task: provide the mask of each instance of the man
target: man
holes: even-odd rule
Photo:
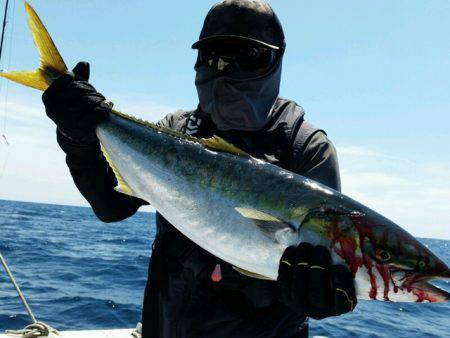
[[[332,266],[329,252],[326,248],[305,243],[287,249],[280,262],[278,282],[254,279],[239,274],[228,264],[205,251],[177,231],[161,214],[156,213],[157,235],[154,243],[143,307],[143,338],[158,337],[304,337],[308,335],[307,317],[319,319],[352,311],[356,303],[353,277],[348,269],[340,265]],[[216,133],[252,155],[340,190],[340,181],[336,152],[324,132],[305,122],[303,109],[293,102],[279,97],[281,68],[285,46],[284,34],[280,23],[272,9],[265,2],[257,1],[228,0],[215,5],[207,15],[199,40],[192,47],[198,50],[195,82],[199,98],[198,108],[193,111],[179,111],[164,118],[158,124],[198,137],[207,137]],[[114,174],[101,154],[94,127],[109,115],[112,105],[88,83],[89,67],[87,63],[79,63],[74,70],[55,81],[43,95],[47,113],[57,124],[57,140],[67,155],[66,161],[77,187],[91,205],[96,215],[104,222],[120,221],[134,214],[145,201],[116,192]]]

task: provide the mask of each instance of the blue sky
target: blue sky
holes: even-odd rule
[[[450,122],[450,1],[296,1],[278,0],[270,2],[284,25],[287,43],[281,94],[296,101],[305,108],[308,120],[326,130],[338,149],[344,192],[379,211],[419,236],[450,238],[450,133],[448,129]],[[156,120],[165,114],[179,108],[194,108],[197,103],[193,66],[196,55],[189,47],[197,38],[205,15],[214,1],[179,1],[173,2],[81,0],[77,1],[30,1],[48,28],[68,65],[73,66],[79,59],[91,62],[92,83],[122,110],[150,120]],[[54,127],[45,117],[38,92],[10,84],[7,91],[8,99],[6,104],[6,82],[2,81],[0,95],[0,132],[7,135],[10,145],[0,142],[0,198],[75,204],[85,204],[74,187],[54,138]],[[16,0],[14,20],[10,18],[2,67],[15,70],[35,68],[37,57],[26,24],[21,0]]]

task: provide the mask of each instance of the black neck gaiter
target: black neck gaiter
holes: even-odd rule
[[[203,111],[211,115],[212,120],[218,129],[224,131],[231,130],[254,131],[262,129],[269,120],[273,107],[279,94],[280,83],[281,79],[282,59],[282,55],[270,70],[264,74],[256,76],[254,74],[244,73],[223,74],[209,67],[201,65],[195,67],[196,73],[196,78],[195,82],[198,94],[200,106]]]

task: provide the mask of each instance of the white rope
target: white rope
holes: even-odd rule
[[[42,322],[36,322],[34,323],[29,325],[24,328],[25,329],[19,330],[6,330],[5,333],[7,335],[19,337],[24,338],[45,337],[49,337],[50,334],[53,333],[58,336],[60,334],[54,329],[48,325]]]
[[[48,337],[51,333],[59,335],[58,331],[54,329],[50,326],[42,322],[37,321],[17,283],[4,258],[0,252],[0,260],[8,276],[16,291],[33,323],[20,330],[6,330],[5,334],[24,338],[43,337]],[[11,0],[12,6],[12,22],[9,26],[11,27],[9,34],[9,47],[7,61],[7,67],[8,69],[11,62],[11,56],[15,16],[15,8],[16,2],[15,0]],[[6,85],[4,107],[2,132],[1,136],[8,147],[9,143],[6,136],[6,122],[8,106],[8,92],[9,82],[6,80]],[[7,160],[9,156],[9,148],[0,172],[0,179],[5,169]],[[4,36],[7,20],[6,14],[8,9],[8,1],[5,6],[5,21],[3,29],[3,34]],[[3,68],[4,64],[0,58],[0,68]],[[1,92],[3,81],[0,84],[0,90]]]
[[[42,322],[38,322],[27,302],[22,292],[6,262],[2,254],[0,252],[0,260],[11,282],[16,290],[18,295],[21,300],[24,307],[31,319],[33,323],[21,330],[7,330],[5,333],[8,335],[18,336],[23,338],[42,337],[48,337],[52,333],[59,335],[58,331],[54,329],[50,326]]]

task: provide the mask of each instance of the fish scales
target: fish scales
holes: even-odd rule
[[[279,201],[293,199],[294,194],[298,195],[299,187],[292,181],[293,175],[277,167],[253,158],[233,155],[204,148],[201,144],[180,138],[174,138],[156,130],[136,125],[119,117],[112,116],[109,121],[100,125],[97,132],[100,139],[114,163],[137,196],[149,201],[167,219],[186,235],[217,256],[247,270],[276,279],[279,260],[285,246],[272,240],[259,231],[252,221],[248,220],[238,213],[234,208],[245,207],[275,213],[275,209],[282,209],[285,203]],[[275,189],[271,191],[282,199],[267,199],[267,185],[261,184],[268,179]],[[130,162],[137,164],[130,167]],[[289,187],[283,191],[282,186]],[[284,192],[278,195],[277,190]]]
[[[145,199],[186,236],[216,256],[234,265],[240,272],[255,277],[273,280],[277,279],[279,260],[285,248],[303,241],[327,246],[331,251],[333,262],[347,265],[353,274],[358,298],[388,301],[438,302],[450,300],[449,293],[430,284],[431,279],[450,279],[450,269],[426,247],[404,230],[380,214],[346,196],[323,185],[250,156],[220,138],[198,139],[169,130],[113,110],[109,118],[97,127],[97,133],[106,156],[116,175],[119,191]],[[33,71],[0,73],[3,78],[43,91],[60,75],[67,71],[67,67],[44,26],[31,6],[25,2],[29,26],[40,57],[40,67]]]

